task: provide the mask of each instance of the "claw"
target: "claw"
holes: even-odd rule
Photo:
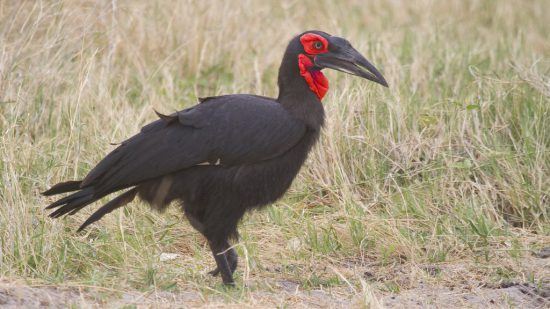
[[[220,271],[219,268],[217,268],[213,270],[208,272],[208,274],[209,274],[215,277],[215,276],[219,275]]]

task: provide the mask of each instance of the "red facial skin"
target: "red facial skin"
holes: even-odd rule
[[[319,100],[322,100],[328,90],[328,81],[321,71],[312,69],[314,65],[314,59],[315,55],[328,52],[328,41],[322,36],[312,33],[307,33],[300,37],[300,41],[306,54],[299,54],[298,61],[300,72],[311,90],[315,93]]]
[[[316,95],[321,101],[328,90],[328,80],[323,74],[320,70],[313,70],[311,69],[314,65],[311,59],[307,56],[303,54],[299,54],[298,58],[298,62],[300,70],[300,74],[302,75],[309,87]]]
[[[314,55],[322,53],[328,52],[328,41],[323,37],[319,35],[312,33],[306,33],[300,37],[300,41],[305,51],[308,55]],[[315,42],[319,42],[322,43],[322,48],[319,49],[315,47]]]

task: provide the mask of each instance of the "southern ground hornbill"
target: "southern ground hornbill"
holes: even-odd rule
[[[321,101],[328,89],[328,81],[320,70],[329,68],[356,75],[387,86],[382,75],[344,39],[319,31],[308,31],[293,38],[288,45],[281,64],[278,78],[279,94],[276,99],[246,94],[226,95],[201,99],[199,104],[170,115],[158,114],[159,119],[143,127],[141,132],[125,141],[98,163],[83,180],[58,183],[42,194],[49,196],[71,191],[75,192],[49,205],[48,209],[58,208],[49,215],[54,218],[74,214],[86,206],[116,191],[127,190],[100,208],[83,223],[79,231],[116,209],[132,201],[137,195],[156,209],[163,210],[173,201],[179,201],[191,225],[206,237],[217,265],[212,275],[221,274],[224,284],[233,284],[233,273],[237,266],[237,254],[228,241],[237,237],[237,224],[247,210],[262,207],[279,199],[289,187],[319,136],[324,120],[324,111]]]

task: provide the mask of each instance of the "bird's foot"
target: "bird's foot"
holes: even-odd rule
[[[208,272],[208,274],[209,274],[215,277],[215,276],[219,275],[220,271],[218,267],[217,267],[213,270]]]

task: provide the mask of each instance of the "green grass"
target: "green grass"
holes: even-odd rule
[[[118,291],[197,291],[206,298],[221,295],[226,302],[249,302],[253,291],[278,291],[274,282],[288,280],[307,290],[322,288],[337,290],[350,297],[359,290],[367,300],[373,290],[397,292],[415,286],[420,277],[410,272],[408,283],[388,276],[386,281],[366,283],[362,275],[366,268],[382,272],[395,270],[397,265],[454,264],[477,265],[468,277],[482,282],[507,279],[540,282],[548,274],[534,273],[521,262],[534,250],[550,245],[550,39],[547,22],[550,11],[545,1],[370,1],[364,4],[356,1],[249,2],[246,9],[236,5],[210,1],[115,1],[98,4],[78,1],[48,2],[0,1],[0,277],[29,283],[102,287]],[[161,215],[136,202],[109,215],[82,235],[74,232],[96,205],[73,216],[53,221],[42,208],[51,201],[38,193],[59,180],[82,178],[112,147],[155,118],[153,108],[166,113],[195,104],[198,97],[229,93],[254,93],[276,97],[277,67],[290,37],[312,27],[345,37],[383,72],[391,88],[387,89],[338,72],[326,72],[332,87],[323,103],[328,117],[323,136],[288,194],[273,206],[246,216],[240,227],[238,289],[228,291],[206,273],[214,264],[203,239],[190,227],[176,207]],[[178,260],[159,262],[161,252],[180,253]],[[453,277],[443,272],[433,280],[452,283]]]

